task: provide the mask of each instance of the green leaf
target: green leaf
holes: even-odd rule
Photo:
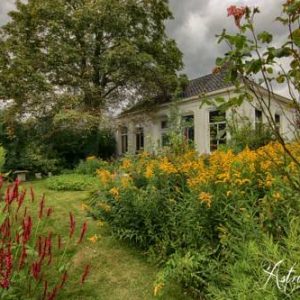
[[[277,82],[281,84],[285,82],[285,77],[282,73],[281,75],[279,75],[276,79]]]
[[[291,55],[291,49],[287,47],[281,47],[283,48],[275,49],[273,53],[275,57],[279,58],[288,57]]]
[[[293,41],[295,44],[296,45],[299,47],[300,47],[300,30],[299,28],[297,29],[296,30],[292,32],[291,37]]]
[[[266,43],[271,43],[273,39],[273,38],[272,34],[271,34],[266,31],[261,32],[259,35],[258,33],[258,38],[261,42]]]

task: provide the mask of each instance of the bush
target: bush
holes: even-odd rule
[[[79,165],[76,167],[74,171],[78,174],[91,175],[93,176],[96,175],[96,171],[101,168],[108,168],[109,165],[108,162],[102,160],[97,158],[94,156],[89,156],[91,157],[87,157],[86,160],[84,160],[80,161]]]
[[[123,159],[118,170],[113,171],[104,169],[98,171],[102,189],[91,198],[90,203],[93,208],[93,216],[105,220],[110,224],[113,234],[119,238],[130,242],[143,249],[162,266],[155,285],[155,294],[171,279],[175,279],[199,298],[220,299],[238,299],[245,292],[245,299],[253,299],[251,290],[242,289],[250,282],[256,287],[261,284],[261,280],[267,279],[262,267],[273,261],[275,251],[280,243],[280,250],[275,257],[284,256],[292,245],[285,242],[294,236],[291,230],[291,219],[300,220],[298,214],[300,207],[298,186],[300,171],[296,164],[287,158],[282,147],[278,144],[273,143],[256,150],[245,149],[235,155],[232,151],[217,151],[208,156],[199,156],[193,150],[177,155],[173,152],[166,152],[156,157],[144,153],[136,157]],[[254,261],[254,251],[249,259],[245,259],[245,254],[253,244],[261,247],[262,255]],[[271,283],[261,295],[269,295],[278,300],[282,294]],[[288,148],[295,156],[300,157],[300,144],[288,144]],[[238,272],[243,266],[244,270],[241,276],[242,280],[237,286]],[[298,256],[295,250],[288,259],[297,262]],[[268,243],[268,247],[261,246]]]
[[[227,144],[226,148],[230,148],[236,153],[241,151],[247,147],[252,150],[254,150],[266,145],[271,142],[276,140],[276,138],[271,128],[270,128],[265,124],[261,124],[258,128],[254,128],[252,123],[247,120],[237,122],[232,120],[228,125],[230,135],[230,139]]]
[[[90,176],[86,175],[74,174],[62,174],[64,175],[54,176],[47,179],[46,184],[47,188],[52,189],[50,190],[65,191],[84,191],[94,189],[98,187],[99,185],[99,181],[97,178]]]

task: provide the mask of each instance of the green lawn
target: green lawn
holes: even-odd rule
[[[70,279],[69,285],[66,285],[66,291],[60,295],[59,299],[80,299],[127,300],[158,299],[153,294],[153,284],[157,270],[154,266],[146,262],[145,256],[109,235],[107,228],[99,226],[99,223],[90,218],[88,220],[88,231],[87,238],[96,234],[98,238],[95,244],[88,240],[80,247],[73,259],[71,268],[74,275]],[[89,195],[89,192],[59,192],[48,190],[45,186],[44,181],[32,182],[35,191],[37,195],[46,194],[46,205],[54,208],[53,218],[56,218],[52,225],[57,232],[68,233],[69,223],[69,211],[72,211],[75,215],[77,226],[83,222],[86,218],[86,212],[82,209],[82,205]],[[183,294],[179,286],[175,285],[167,288],[164,294],[160,299],[180,300],[185,299],[190,299],[187,295]],[[82,271],[75,267],[90,263],[92,268],[86,284],[82,287],[77,283]]]

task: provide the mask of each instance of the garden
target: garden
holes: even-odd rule
[[[154,151],[116,156],[116,142],[109,109],[119,110],[115,105],[121,97],[153,97],[162,93],[176,100],[182,92],[182,80],[176,73],[182,68],[182,56],[176,45],[165,33],[164,22],[172,16],[166,1],[125,1],[122,5],[117,1],[83,1],[29,0],[27,4],[17,0],[16,11],[10,13],[12,20],[0,30],[0,97],[9,102],[0,112],[0,299],[88,299],[110,300],[137,299],[187,299],[247,300],[300,299],[300,293],[300,152],[299,131],[300,33],[299,24],[300,4],[298,0],[284,1],[278,22],[289,31],[279,49],[270,33],[264,31],[257,34],[254,24],[259,8],[229,6],[227,15],[233,18],[238,33],[230,34],[225,30],[217,37],[229,46],[228,53],[216,61],[216,75],[225,65],[228,69],[227,80],[234,84],[239,95],[230,99],[203,99],[202,105],[213,105],[221,111],[234,110],[244,101],[258,105],[266,121],[255,128],[226,120],[226,129],[231,139],[210,154],[201,154],[195,151],[192,143],[184,138],[175,116],[172,132],[165,132],[169,144]],[[293,127],[294,139],[287,140],[278,127],[270,106],[274,83],[287,86],[290,99],[289,106],[295,113]],[[266,97],[256,93],[258,86],[264,86]],[[289,61],[287,69],[282,67],[282,59]]]

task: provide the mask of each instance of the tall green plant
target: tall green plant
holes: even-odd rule
[[[1,146],[0,147],[0,172],[4,171],[3,170],[3,167],[5,163],[6,153],[5,149]]]

